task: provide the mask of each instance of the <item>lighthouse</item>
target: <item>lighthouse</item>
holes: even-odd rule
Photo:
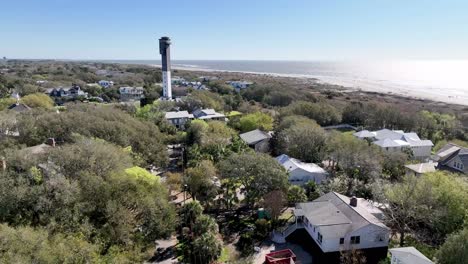
[[[162,69],[163,91],[163,99],[168,100],[172,100],[171,78],[170,61],[170,46],[171,42],[169,37],[161,37],[159,40],[159,48],[161,56]]]

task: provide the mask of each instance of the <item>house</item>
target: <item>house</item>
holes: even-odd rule
[[[433,158],[434,160],[438,162],[438,168],[460,173],[468,174],[468,148],[459,146],[452,143],[448,143],[437,152]]]
[[[298,229],[305,230],[319,248],[324,253],[335,253],[348,250],[359,250],[371,252],[375,258],[386,258],[389,240],[390,229],[382,223],[384,216],[381,210],[371,202],[362,198],[348,197],[335,192],[330,192],[310,202],[296,204],[294,211],[295,223],[291,224],[288,228],[280,232],[274,232],[272,237],[273,241],[281,243],[286,241],[284,239]]]
[[[113,81],[101,80],[97,83],[102,87],[105,88],[109,88],[113,86],[114,84],[114,82]]]
[[[406,175],[407,175],[422,176],[420,175],[427,173],[434,172],[436,171],[437,163],[432,162],[429,162],[425,163],[411,164],[405,165]]]
[[[253,83],[254,82],[244,81],[227,81],[226,83],[232,86],[236,91],[240,91],[242,89],[246,89],[252,85]]]
[[[310,181],[313,181],[318,184],[328,177],[328,173],[324,169],[317,165],[313,163],[306,163],[296,159],[292,158],[285,154],[283,154],[275,158],[289,173],[289,183],[296,185],[303,185]]]
[[[194,117],[198,119],[205,120],[213,120],[226,121],[226,118],[224,114],[218,113],[213,109],[198,109],[193,112]]]
[[[143,99],[145,97],[144,94],[144,88],[142,87],[120,87],[119,89],[120,97],[121,95],[120,100],[123,101],[131,101]]]
[[[270,142],[271,136],[269,133],[262,131],[258,129],[255,129],[255,130],[240,134],[240,137],[243,141],[257,152],[261,152],[264,153],[269,152],[270,148]]]
[[[30,110],[32,109],[28,106],[24,104],[18,102],[16,103],[15,103],[8,107],[9,110],[12,110],[18,112],[25,112]]]
[[[187,81],[183,78],[178,76],[173,76],[171,79],[171,83],[175,85],[178,85],[184,82],[185,82]]]
[[[57,88],[47,89],[46,92],[50,96],[56,99],[60,98],[69,99],[81,97],[87,98],[88,94],[82,90],[80,86],[75,84],[72,84],[72,86],[68,88],[65,88],[61,87]]]
[[[429,158],[431,154],[431,150],[434,145],[431,140],[421,140],[417,134],[413,132],[407,133],[401,130],[397,130],[381,129],[383,130],[373,131],[363,130],[353,134],[356,138],[369,140],[382,149],[387,152],[399,152],[403,151],[407,149],[411,150],[414,158],[421,160]]]
[[[219,77],[213,76],[201,76],[197,78],[202,82],[207,82],[219,80]]]
[[[166,120],[173,124],[175,126],[179,129],[184,129],[186,123],[194,118],[194,116],[186,111],[174,111],[170,112],[166,112],[165,115]]]
[[[391,255],[391,264],[432,264],[434,263],[415,248],[413,247],[403,247],[401,248],[393,248],[389,250]]]

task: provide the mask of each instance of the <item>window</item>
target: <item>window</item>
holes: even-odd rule
[[[360,236],[351,236],[351,240],[350,238],[351,244],[359,244],[360,242]]]
[[[344,238],[340,238],[340,243],[339,241],[340,245],[343,244],[344,244]]]
[[[323,237],[322,236],[319,231],[318,234],[318,241],[321,245]]]

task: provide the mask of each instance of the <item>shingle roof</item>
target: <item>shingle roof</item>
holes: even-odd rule
[[[275,159],[289,171],[293,171],[297,169],[301,169],[307,172],[312,173],[322,173],[326,174],[327,172],[322,168],[316,164],[312,163],[306,163],[294,158],[292,158],[285,154],[283,154],[279,156]]]
[[[451,161],[454,157],[458,156],[463,164],[464,168],[468,168],[468,148],[462,147],[452,143],[448,143],[443,147],[436,153],[436,157],[441,165],[444,165]]]
[[[263,140],[271,138],[271,137],[269,134],[258,129],[255,129],[255,130],[240,134],[241,139],[245,141],[248,145],[252,145],[257,143]]]
[[[401,261],[402,264],[432,264],[434,263],[415,248],[413,247],[404,247],[402,248],[395,248],[389,249],[390,253]]]
[[[27,111],[31,109],[30,107],[24,104],[18,103],[16,103],[8,107],[9,110],[13,110],[18,112],[22,112]]]
[[[437,163],[429,162],[430,163],[425,163],[413,164],[405,165],[405,167],[417,173],[423,173],[434,172],[437,165]]]
[[[188,113],[188,111],[172,111],[170,112],[166,112],[165,114],[165,118],[168,119],[185,118],[193,118],[193,115]]]
[[[359,138],[371,138],[376,137],[374,136],[376,135],[371,132],[367,130],[363,130],[358,132],[357,132],[353,134],[355,136]]]
[[[312,224],[319,226],[328,226],[333,225],[333,235],[341,235],[358,229],[369,224],[373,224],[385,229],[389,229],[374,215],[382,215],[380,210],[373,206],[367,201],[359,198],[356,207],[351,206],[349,197],[334,192],[330,192],[313,201],[306,203],[300,203],[296,206],[302,209],[303,213]],[[372,210],[369,210],[369,206],[372,206]],[[331,234],[324,234],[328,237]]]

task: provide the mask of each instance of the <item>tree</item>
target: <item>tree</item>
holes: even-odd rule
[[[188,188],[188,190],[192,197],[199,200],[204,201],[214,198],[216,191],[216,187],[214,182],[217,178],[217,172],[216,168],[211,161],[203,160],[196,167],[190,168],[185,171],[184,181]]]
[[[251,206],[266,194],[272,191],[279,190],[285,192],[288,184],[288,177],[287,173],[281,165],[276,160],[265,154],[251,153],[245,153],[241,154],[233,154],[219,164],[220,175],[224,178],[240,184],[245,191],[247,201]]]
[[[246,115],[241,117],[239,123],[240,121],[240,129],[242,133],[258,129],[265,131],[269,131],[273,129],[273,118],[269,115],[261,112],[257,112],[255,113],[248,114]]]
[[[297,203],[306,202],[308,198],[305,191],[302,187],[295,185],[293,185],[289,187],[288,192],[288,203],[292,205],[294,205]]]
[[[42,93],[33,93],[35,94],[30,94],[26,96],[21,99],[22,103],[23,103],[32,108],[52,109],[54,105],[54,101],[47,95]]]
[[[408,159],[408,155],[406,153],[400,152],[392,152],[388,153],[384,153],[382,163],[382,168],[383,172],[389,176],[391,180],[399,180],[406,172],[405,165]]]
[[[341,121],[341,113],[333,106],[325,102],[314,103],[303,101],[297,101],[279,110],[282,116],[297,115],[302,115],[314,120],[322,126],[337,124]]]
[[[283,153],[306,162],[321,162],[325,153],[326,139],[327,137],[324,130],[316,124],[310,123],[311,124],[302,123],[292,125],[292,126],[279,132],[277,139],[277,149],[279,153]]]
[[[218,226],[214,218],[211,217],[207,215],[200,215],[195,221],[192,232],[194,236],[202,236],[203,234],[211,232],[212,233],[217,233],[218,231]]]
[[[453,175],[441,172],[425,174],[420,177],[412,176],[405,176],[402,182],[390,186],[385,189],[385,202],[389,204],[386,210],[388,225],[400,234],[400,245],[403,246],[405,241],[405,234],[410,232],[418,238],[423,241],[434,244],[440,244],[445,238],[449,234],[461,229],[466,218],[466,208],[468,205],[468,195],[465,193],[468,186],[465,181]]]
[[[444,264],[468,263],[468,228],[465,227],[464,229],[460,231],[449,236],[443,245],[439,249],[436,254],[437,263]]]
[[[186,203],[181,209],[180,213],[182,216],[182,224],[183,226],[192,227],[197,220],[202,214],[203,212],[203,208],[199,202],[197,201],[191,201],[193,202]]]
[[[203,234],[197,238],[193,242],[192,259],[191,263],[205,263],[207,264],[218,258],[221,254],[222,246],[222,242],[218,239],[215,233],[209,232]]]
[[[58,113],[54,112],[32,111],[19,116],[17,124],[20,133],[19,142],[31,146],[40,144],[49,138],[54,138],[58,142],[74,142],[76,133],[88,137],[99,138],[123,147],[131,146],[133,151],[141,156],[146,163],[162,166],[166,164],[168,160],[165,142],[166,136],[159,131],[158,127],[151,123],[139,120],[122,111],[112,107],[105,107],[98,105],[79,105],[75,106],[67,106],[67,111]]]
[[[321,196],[318,190],[317,184],[313,181],[310,181],[305,184],[305,188],[308,201],[311,201],[316,199]]]
[[[282,190],[274,190],[264,195],[263,199],[263,203],[266,210],[269,214],[273,220],[277,220],[281,213],[287,201],[284,196],[285,196]]]
[[[352,136],[336,132],[330,135],[328,141],[327,145],[329,149],[328,153],[330,168],[333,174],[344,174],[347,186],[346,191],[346,195],[356,195],[370,198],[372,194],[368,185],[380,177],[382,170],[381,163],[382,155],[380,150],[376,146],[370,145],[366,141],[359,140]],[[357,188],[360,186],[365,188]]]

